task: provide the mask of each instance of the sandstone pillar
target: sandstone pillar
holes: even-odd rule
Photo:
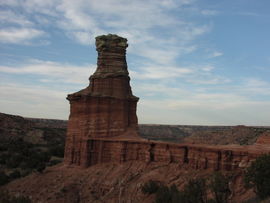
[[[114,35],[109,34],[96,37],[96,49],[98,53],[97,69],[93,75],[89,78],[90,82],[89,86],[82,90],[73,94],[69,94],[67,98],[70,103],[70,112],[66,142],[65,155],[65,163],[74,163],[80,165],[87,165],[87,162],[89,154],[89,147],[87,144],[89,139],[104,138],[112,138],[124,134],[129,134],[137,135],[138,125],[136,110],[137,102],[139,98],[134,96],[131,91],[129,74],[127,68],[126,57],[127,39]]]

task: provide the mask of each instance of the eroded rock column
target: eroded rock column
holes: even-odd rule
[[[98,53],[97,69],[93,75],[89,78],[90,82],[89,86],[78,92],[68,95],[67,99],[70,101],[70,112],[67,135],[65,153],[65,162],[80,165],[87,165],[87,162],[91,147],[87,145],[89,139],[102,138],[112,138],[128,132],[137,136],[138,124],[136,113],[136,109],[138,98],[133,95],[131,90],[129,74],[127,68],[126,57],[127,39],[114,35],[109,34],[96,37],[96,49]]]

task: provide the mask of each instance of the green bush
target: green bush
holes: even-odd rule
[[[0,155],[0,164],[4,165],[4,163],[5,165],[10,156],[8,153],[4,153]]]
[[[183,191],[179,191],[175,185],[168,187],[154,181],[150,181],[145,184],[142,188],[142,192],[146,194],[151,194],[155,193],[156,194],[155,199],[155,203],[180,203],[178,202],[185,203],[206,203],[207,201],[206,188],[207,190],[206,184],[206,180],[204,179],[193,179],[195,180],[190,180],[185,186]]]
[[[13,180],[21,177],[21,173],[17,170],[16,170],[11,173],[9,175],[10,180]]]
[[[0,186],[5,184],[9,182],[9,177],[4,173],[6,172],[0,171]]]
[[[160,186],[156,194],[156,197],[155,202],[158,203],[171,203],[172,201],[172,195],[170,190],[171,189],[165,186]]]
[[[184,203],[188,202],[186,200],[185,194],[177,189],[176,185],[172,185],[171,187],[167,187],[163,186],[158,192],[156,198],[156,203],[160,203],[164,202],[171,203],[177,203],[182,202],[180,203]]]
[[[259,157],[253,162],[252,162],[251,166],[247,168],[244,178],[247,187],[253,187],[255,192],[261,200],[268,198],[266,197],[270,197],[270,156],[268,153],[267,155],[263,155]]]
[[[59,157],[64,157],[64,145],[60,144],[56,145],[50,146],[50,149],[49,150],[51,155]]]
[[[158,182],[150,180],[151,181],[149,181],[143,185],[142,190],[143,193],[146,194],[152,194],[157,192],[160,186],[160,184]]]
[[[17,154],[16,154],[12,156],[7,160],[6,164],[8,168],[17,168],[20,164],[22,162],[23,158],[21,155]]]
[[[189,181],[187,185],[186,184],[183,191],[184,201],[184,202],[189,203],[203,203],[207,202],[206,183],[205,179],[201,178],[197,178],[199,179],[194,179]]]
[[[55,159],[56,160],[52,160],[46,165],[48,166],[52,166],[62,162],[63,161],[59,160]]]
[[[176,185],[172,185],[170,188],[171,198],[171,202],[174,203],[184,202],[184,198],[185,198],[182,192],[181,192],[177,189]]]
[[[182,191],[179,191],[175,185],[168,187],[156,182],[152,181],[147,182],[142,188],[143,193],[147,194],[151,194],[156,193],[155,199],[155,203],[213,203],[228,203],[228,198],[231,193],[229,186],[229,178],[218,172],[213,174],[213,175],[210,179],[209,184],[206,184],[206,179],[202,178],[192,179],[187,183]],[[208,200],[207,197],[207,190],[210,189],[214,195],[214,199]]]
[[[30,203],[32,202],[28,197],[20,195],[14,196],[10,195],[8,191],[4,190],[0,190],[0,202],[3,203]]]
[[[42,173],[46,167],[45,163],[39,163],[39,164],[36,169],[39,173]]]
[[[229,188],[229,178],[225,176],[221,173],[219,172],[215,172],[217,173],[214,173],[210,180],[210,184],[209,186],[214,195],[214,201],[217,203],[227,203],[228,201],[229,196],[231,193],[231,192]]]

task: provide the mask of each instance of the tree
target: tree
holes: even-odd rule
[[[9,182],[9,177],[4,173],[6,172],[0,171],[0,186],[5,184]]]
[[[13,171],[13,172],[9,174],[9,178],[12,180],[16,179],[21,177],[21,175],[20,171],[16,170]]]
[[[0,190],[0,202],[3,203],[30,203],[32,202],[30,198],[25,196],[20,195],[12,196],[8,191],[4,190]]]
[[[201,178],[197,178],[199,179],[194,179],[189,181],[185,186],[183,192],[185,198],[185,202],[190,203],[203,203],[207,202],[206,184],[206,183],[205,179]]]
[[[210,184],[209,186],[214,195],[214,199],[216,203],[227,203],[228,201],[229,196],[231,193],[230,189],[229,188],[229,178],[225,176],[221,173],[219,172],[215,172],[217,173],[214,173],[210,180]]]
[[[261,200],[268,198],[266,197],[270,197],[270,154],[266,154],[259,157],[253,162],[252,162],[251,166],[247,168],[244,178],[245,183],[248,188],[253,187],[255,192]]]
[[[45,163],[41,163],[43,162],[39,163],[36,169],[39,173],[42,173],[46,167]]]
[[[160,184],[158,182],[151,180],[147,182],[143,185],[142,190],[142,192],[145,194],[152,194],[157,192],[160,186]]]

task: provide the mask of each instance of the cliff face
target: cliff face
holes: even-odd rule
[[[66,141],[65,156],[65,162],[81,165],[87,165],[87,158],[89,155],[88,142],[87,140],[95,138],[102,138],[119,136],[127,131],[127,135],[132,135],[138,138],[138,123],[136,113],[137,97],[133,96],[129,82],[130,80],[127,68],[126,57],[127,39],[114,35],[103,36],[96,37],[96,49],[98,53],[98,57],[97,68],[94,74],[90,78],[90,83],[88,87],[76,93],[68,95],[67,99],[70,101],[70,114],[68,124],[68,129]]]

